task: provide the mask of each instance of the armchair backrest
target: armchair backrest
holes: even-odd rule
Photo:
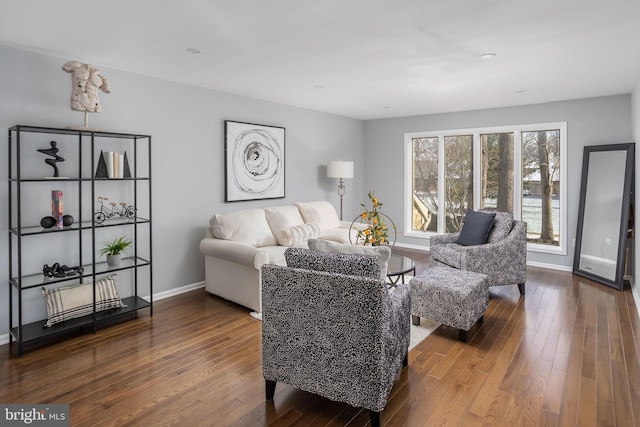
[[[291,249],[299,255],[298,259],[308,263],[310,258],[315,258],[314,268],[298,268],[267,264],[262,267],[262,320],[263,372],[266,380],[280,381],[327,398],[378,411],[383,409],[397,372],[396,361],[402,361],[408,345],[409,289],[396,290],[391,296],[384,282],[379,279],[379,266],[376,258],[368,255],[338,254]],[[377,273],[373,270],[374,277],[346,274],[335,269],[366,270],[371,263],[377,266]],[[401,307],[407,311],[399,316],[392,300],[401,296],[408,302]],[[394,317],[401,317],[407,324],[407,331],[393,333],[397,328]],[[400,349],[406,340],[404,353],[399,354]]]

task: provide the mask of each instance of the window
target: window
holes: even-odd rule
[[[491,209],[512,212],[515,218],[528,222],[528,250],[566,254],[566,210],[565,206],[566,140],[566,123],[547,124],[434,132],[405,133],[405,147],[407,179],[405,203],[407,213],[405,234],[414,237],[427,237],[432,234],[452,233],[459,231],[467,209]]]

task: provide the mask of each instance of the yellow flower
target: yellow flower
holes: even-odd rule
[[[363,212],[361,215],[362,218],[365,219],[367,218],[367,212]]]

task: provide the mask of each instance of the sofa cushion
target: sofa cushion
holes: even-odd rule
[[[308,240],[317,238],[320,234],[320,230],[318,225],[314,223],[307,224],[302,224],[291,226],[291,227],[279,230],[276,234],[277,239],[279,244],[283,246],[291,246]]]
[[[380,277],[382,280],[386,279],[388,264],[391,254],[391,249],[386,246],[364,246],[338,243],[317,239],[310,239],[308,243],[309,249],[316,251],[328,252],[346,254],[356,254],[376,256],[380,265]]]
[[[322,252],[299,248],[288,248],[285,252],[286,263],[288,267],[342,274],[368,277],[376,279],[380,279],[380,266],[376,257],[368,255],[354,254],[345,254],[329,252]]]
[[[494,223],[495,213],[486,213],[478,212],[468,209],[467,210],[463,224],[457,243],[464,246],[468,246],[484,244]]]
[[[331,241],[348,244],[352,241],[355,242],[356,240],[355,230],[351,234],[351,241],[350,238],[350,230],[345,228],[335,228],[337,229],[322,230],[317,238]]]
[[[304,222],[297,207],[295,206],[292,205],[288,206],[283,206],[264,208],[265,215],[273,234],[277,237],[277,233],[281,230],[287,229],[294,226],[304,224]]]
[[[313,202],[300,202],[296,204],[305,223],[317,223],[320,227],[321,232],[332,229],[340,228],[341,224],[335,209],[332,204],[326,201],[315,201]]]
[[[492,229],[491,230],[487,239],[487,243],[493,243],[501,240],[507,237],[511,230],[513,225],[513,214],[510,212],[493,211],[485,210],[479,210],[479,212],[488,213],[495,213],[495,217]]]
[[[223,214],[216,214],[210,219],[210,223],[213,234],[216,238],[242,243],[252,246],[257,247],[277,245],[277,241],[272,232],[266,218],[264,209],[246,209]]]

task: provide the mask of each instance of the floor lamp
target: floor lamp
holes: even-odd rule
[[[338,191],[338,195],[340,199],[340,220],[344,219],[343,218],[343,199],[345,192],[344,178],[353,178],[354,168],[354,161],[330,161],[327,166],[327,177],[332,178],[339,178]]]

